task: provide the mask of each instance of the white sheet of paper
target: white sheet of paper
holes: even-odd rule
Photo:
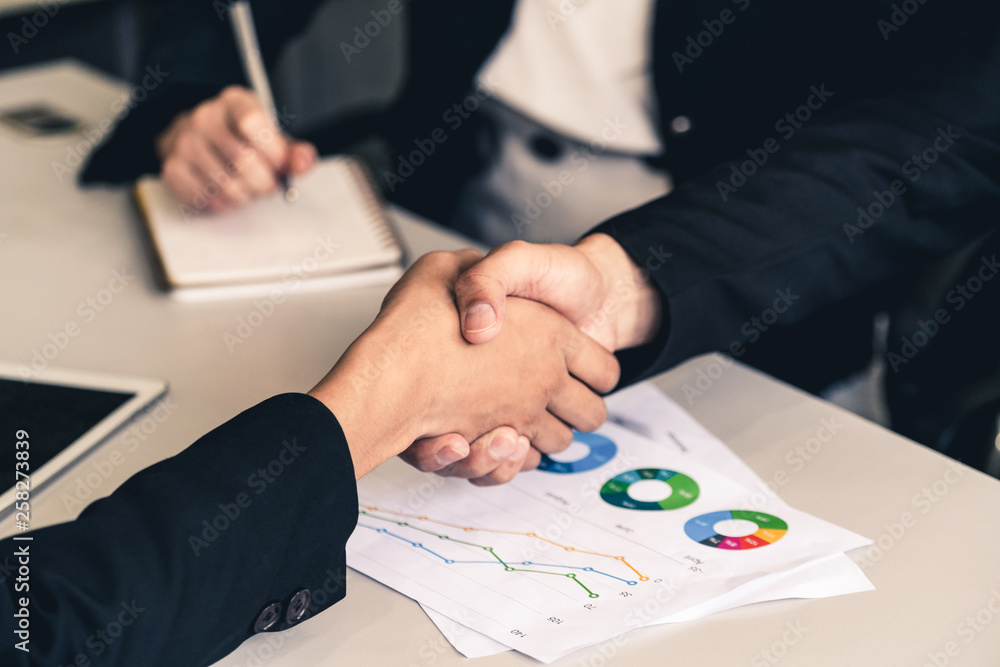
[[[779,499],[755,492],[677,450],[672,450],[610,422],[597,432],[604,444],[590,451],[605,451],[605,458],[588,456],[589,464],[553,465],[550,470],[525,473],[506,486],[480,489],[459,480],[429,478],[395,461],[363,479],[359,491],[363,512],[347,550],[350,565],[448,616],[466,618],[472,628],[545,662],[634,628],[681,612],[771,573],[786,571],[818,559],[871,543],[866,539],[787,506]],[[638,616],[634,610],[654,599],[657,613]]]
[[[678,405],[649,383],[642,383],[618,392],[607,399],[610,420],[671,448],[725,471],[727,475],[749,487],[774,495],[758,476],[720,441]],[[770,574],[676,614],[654,621],[649,624],[679,622],[696,619],[721,611],[752,603],[792,598],[820,598],[871,590],[875,588],[852,560],[844,554],[836,554],[802,565],[789,571]],[[424,606],[425,612],[460,653],[471,658],[492,655],[511,649],[506,645],[494,640],[431,608]]]

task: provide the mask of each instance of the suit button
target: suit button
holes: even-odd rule
[[[692,123],[689,117],[681,115],[672,119],[669,126],[672,134],[679,135],[687,134],[692,128]]]
[[[265,632],[273,628],[278,622],[281,616],[282,608],[281,603],[272,603],[264,608],[259,614],[254,624],[253,629],[255,633]]]
[[[553,138],[545,134],[540,133],[533,136],[530,140],[530,147],[535,156],[546,162],[555,162],[561,158],[563,151],[563,147]]]
[[[311,592],[307,589],[301,589],[292,596],[288,603],[285,615],[285,619],[287,623],[292,624],[296,623],[303,618],[309,606],[311,599]]]

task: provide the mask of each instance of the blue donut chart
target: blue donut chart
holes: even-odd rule
[[[563,462],[557,461],[542,453],[538,469],[542,471],[557,474],[573,474],[591,471],[604,465],[615,457],[618,451],[615,442],[605,436],[593,433],[582,433],[574,431],[574,441],[588,446],[590,450],[588,454],[581,459],[570,462]]]

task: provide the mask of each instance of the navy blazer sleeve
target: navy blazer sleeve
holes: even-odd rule
[[[806,125],[758,170],[732,191],[718,185],[731,183],[733,165],[726,163],[678,187],[672,194],[609,220],[593,231],[611,234],[649,275],[662,295],[665,318],[658,342],[622,355],[623,382],[635,381],[662,371],[694,355],[717,350],[739,357],[753,341],[751,320],[776,304],[782,312],[778,325],[791,325],[822,308],[883,282],[905,268],[949,253],[995,226],[1000,203],[1000,33],[992,18],[961,37],[959,48],[937,54],[938,67],[922,68],[905,81],[887,81],[884,96],[859,101]],[[922,167],[915,160],[925,152],[935,161]],[[895,182],[906,189],[902,194],[887,193]]]
[[[284,394],[253,407],[208,434],[176,456],[137,473],[111,495],[88,506],[75,521],[30,532],[31,541],[3,540],[0,555],[15,566],[0,595],[1,663],[5,665],[201,665],[218,661],[251,635],[259,612],[272,603],[286,604],[298,591],[309,590],[305,619],[345,597],[345,545],[357,521],[357,495],[353,465],[343,432],[333,414],[320,402],[304,394]],[[22,597],[29,599],[30,654],[15,648],[15,615]],[[18,587],[19,551],[27,548],[29,573],[23,591]],[[272,630],[289,626],[283,619]]]

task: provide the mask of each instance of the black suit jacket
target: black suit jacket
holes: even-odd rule
[[[5,637],[0,649],[0,663],[7,665],[202,665],[218,661],[255,632],[261,612],[274,603],[279,618],[269,630],[284,629],[334,604],[345,596],[346,542],[357,522],[357,496],[352,459],[338,421],[322,403],[304,394],[287,394],[267,400],[211,432],[178,455],[137,473],[107,498],[92,503],[75,521],[22,534],[32,541],[4,540],[0,545],[0,558],[14,566],[0,593],[0,626]],[[20,598],[28,598],[28,653],[15,648]],[[289,613],[293,598],[299,606]]]
[[[993,227],[1000,202],[1000,66],[997,4],[981,0],[921,3],[917,0],[661,0],[656,6],[653,36],[653,75],[665,153],[649,159],[672,173],[677,187],[671,195],[621,215],[597,228],[614,236],[650,275],[662,294],[666,320],[657,341],[642,350],[622,355],[624,382],[651,375],[695,354],[718,349],[739,356],[752,349],[766,330],[790,326],[965,243]],[[466,96],[475,73],[509,25],[513,0],[472,3],[455,0],[428,0],[410,5],[409,71],[403,91],[389,108],[367,110],[315,135],[324,152],[336,151],[373,132],[380,132],[403,157],[440,127],[448,140],[402,183],[380,173],[394,200],[433,219],[448,220],[455,194],[470,171],[472,122],[454,128],[447,111]],[[157,167],[151,140],[175,114],[241,77],[229,29],[211,2],[179,2],[150,61],[172,72],[152,100],[128,115],[111,141],[93,157],[83,180],[126,180]],[[305,23],[317,2],[254,2],[268,59]],[[351,42],[354,26],[345,26],[330,42]],[[671,122],[684,115],[691,130],[677,134]]]

